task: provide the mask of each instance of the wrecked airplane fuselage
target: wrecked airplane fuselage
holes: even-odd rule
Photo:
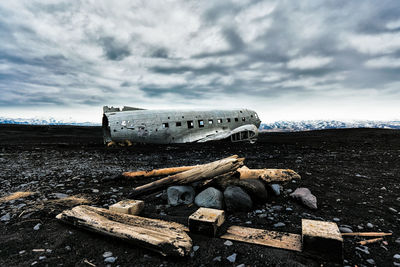
[[[220,140],[230,138],[231,142],[246,141],[254,142],[257,138],[258,134],[258,128],[261,122],[256,112],[248,109],[232,110],[212,110],[208,111],[176,110],[146,110],[128,107],[124,107],[122,111],[118,108],[108,107],[103,107],[103,124],[102,122],[104,142],[123,142],[127,140],[133,143],[154,143],[161,144],[178,143],[201,142]]]

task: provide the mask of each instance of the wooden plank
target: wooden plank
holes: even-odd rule
[[[384,239],[381,237],[379,238],[372,239],[360,241],[359,240],[358,244],[363,245],[370,244],[381,241]]]
[[[192,240],[185,232],[185,227],[181,224],[154,219],[151,219],[138,216],[118,213],[105,209],[81,205],[64,211],[56,216],[56,218],[79,227],[95,232],[125,240],[160,253],[163,255],[184,256],[188,255],[192,248]]]
[[[176,184],[186,184],[194,182],[208,179],[213,178],[225,173],[230,172],[237,169],[243,165],[244,158],[239,158],[235,155],[221,160],[216,161],[206,164],[197,166],[192,169],[173,175],[164,178],[141,186],[134,188],[131,194],[132,197],[136,196],[140,194],[146,193],[150,191],[159,190],[171,185]]]
[[[254,244],[262,245],[270,247],[279,248],[288,250],[301,252],[302,250],[301,235],[296,234],[273,231],[245,227],[237,226],[232,226],[228,228],[227,233],[221,236],[221,238],[226,239]]]
[[[122,173],[123,176],[127,178],[142,178],[155,177],[172,175],[178,173],[192,169],[197,166],[183,166],[179,167],[175,167],[159,169],[155,169],[150,171],[142,171],[126,172]]]
[[[122,200],[110,206],[109,205],[109,210],[125,214],[135,215],[139,215],[142,210],[143,210],[144,206],[144,201],[140,200]]]

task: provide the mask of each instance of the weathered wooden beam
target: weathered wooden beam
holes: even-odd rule
[[[359,241],[358,244],[363,245],[369,244],[381,241],[384,239],[381,237],[380,238],[376,238],[367,240]]]
[[[154,219],[151,219],[137,216],[118,213],[105,209],[83,205],[64,211],[56,216],[56,218],[79,227],[95,232],[122,239],[155,251],[164,255],[185,256],[189,254],[192,248],[192,240],[185,232],[185,227],[181,224]]]
[[[239,158],[235,155],[227,158],[206,164],[197,166],[190,170],[166,177],[156,181],[134,188],[130,196],[136,196],[150,191],[159,190],[164,188],[170,185],[177,184],[186,184],[194,182],[213,178],[222,174],[230,172],[235,170],[242,166],[244,160],[243,158]]]
[[[254,244],[262,245],[270,247],[278,248],[295,251],[302,251],[301,235],[289,233],[279,232],[238,226],[232,226],[228,228],[227,233],[221,236],[221,238],[226,239]]]
[[[136,215],[140,214],[144,207],[144,201],[140,200],[122,200],[110,206],[109,205],[109,210],[125,214]]]
[[[216,236],[218,230],[220,226],[224,223],[225,219],[225,214],[223,210],[214,209],[210,208],[205,208],[201,207],[188,218],[188,223],[190,232],[212,236]]]
[[[149,171],[143,171],[125,172],[121,175],[127,178],[142,178],[155,177],[172,175],[178,173],[192,169],[197,166],[183,166],[181,167],[174,167],[168,168],[156,169]]]
[[[343,239],[338,227],[336,223],[332,222],[319,221],[315,220],[302,219],[302,234],[303,252],[316,256],[320,258],[327,259],[338,262],[342,263],[343,259]]]
[[[267,183],[272,182],[286,182],[295,179],[301,179],[301,176],[294,171],[289,169],[249,169],[248,167],[244,166],[237,170],[240,174],[240,179],[261,179]]]

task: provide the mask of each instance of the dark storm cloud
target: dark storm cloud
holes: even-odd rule
[[[99,42],[103,49],[106,57],[108,58],[106,59],[118,61],[123,59],[131,54],[130,50],[126,45],[118,43],[113,37],[103,37],[99,39]]]

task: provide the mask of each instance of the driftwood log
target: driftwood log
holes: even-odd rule
[[[289,181],[293,179],[301,179],[300,175],[295,172],[295,171],[288,169],[249,169],[248,167],[244,166],[237,170],[240,174],[240,179],[257,179],[257,178],[261,179],[267,183],[274,182],[285,182]]]
[[[162,255],[185,256],[189,254],[192,248],[192,239],[185,233],[186,227],[177,223],[165,221],[118,213],[105,209],[81,205],[64,211],[56,216],[56,218],[79,227],[95,232],[125,240],[152,250],[161,253]]]
[[[199,165],[189,170],[173,175],[169,176],[153,182],[134,188],[131,197],[156,190],[160,190],[173,184],[186,184],[204,180],[208,179],[212,179],[220,175],[231,172],[236,170],[243,165],[244,158],[240,158],[236,155],[230,157],[203,165]]]
[[[140,178],[155,177],[172,175],[178,173],[186,171],[192,169],[197,166],[184,166],[180,167],[175,167],[159,169],[155,169],[150,171],[143,171],[125,172],[121,175],[127,178]]]

